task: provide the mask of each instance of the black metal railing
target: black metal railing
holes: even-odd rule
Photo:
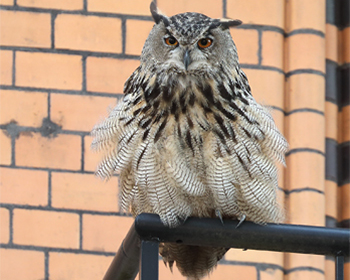
[[[246,221],[237,228],[238,221],[225,220],[223,225],[219,219],[201,218],[190,218],[181,226],[174,228],[165,227],[161,222],[158,215],[144,213],[136,217],[135,221],[121,245],[103,280],[134,280],[139,271],[141,280],[158,280],[158,260],[159,242],[172,242],[191,245],[249,249],[284,252],[323,255],[333,255],[336,260],[336,280],[344,280],[344,258],[349,256],[350,246],[350,230],[346,229],[280,224],[270,224],[263,226]]]

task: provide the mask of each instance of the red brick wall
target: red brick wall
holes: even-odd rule
[[[90,151],[90,131],[94,124],[107,114],[107,108],[114,105],[117,98],[121,97],[124,82],[138,65],[141,49],[153,24],[149,10],[150,0],[0,0],[0,148],[0,243],[0,279],[101,279],[132,222],[132,218],[120,213],[117,202],[118,178],[114,177],[106,183],[99,180],[93,175],[99,156]],[[230,31],[238,49],[241,64],[249,79],[255,99],[271,107],[276,122],[290,142],[286,169],[281,167],[279,196],[287,211],[287,223],[325,226],[348,226],[350,218],[350,187],[348,174],[339,172],[344,164],[335,165],[336,160],[345,163],[350,140],[350,108],[347,96],[334,79],[347,75],[350,62],[349,46],[350,34],[349,24],[339,21],[339,15],[332,10],[338,0],[286,0],[156,0],[163,13],[170,15],[186,11],[200,12],[212,17],[227,17],[241,19],[245,24]],[[334,260],[330,257],[231,249],[209,279],[261,280],[334,279]],[[160,279],[182,279],[177,270],[172,274],[160,263]],[[346,271],[348,276],[350,268],[347,262]],[[342,151],[337,157],[336,149]]]

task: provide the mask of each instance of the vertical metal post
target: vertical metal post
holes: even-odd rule
[[[159,275],[158,267],[159,242],[150,241],[146,241],[142,240],[141,242],[140,259],[139,279],[142,280],[158,280],[158,273]]]
[[[336,273],[335,278],[337,280],[344,280],[344,255],[337,254],[335,258],[335,271]]]

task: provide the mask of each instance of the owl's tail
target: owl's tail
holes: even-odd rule
[[[189,277],[188,280],[198,280],[209,274],[228,250],[227,248],[202,247],[178,244],[171,244],[169,243],[165,244],[160,244],[160,253],[166,265],[168,263],[171,270],[175,261],[177,267],[183,276]]]

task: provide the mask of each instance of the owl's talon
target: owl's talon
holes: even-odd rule
[[[239,222],[236,227],[237,228],[245,221],[246,217],[247,216],[243,214],[240,218]]]
[[[215,210],[215,213],[217,217],[219,217],[220,220],[223,225],[224,225],[223,219],[220,211],[219,210]]]
[[[186,218],[180,218],[178,219],[180,223],[180,225],[184,224],[187,220],[189,217],[184,217]]]

